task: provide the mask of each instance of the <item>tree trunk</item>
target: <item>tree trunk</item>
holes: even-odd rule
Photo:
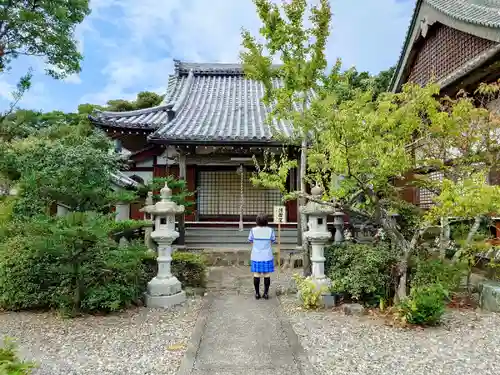
[[[449,246],[451,234],[450,229],[449,219],[446,217],[441,217],[440,239],[439,247],[440,255],[440,260],[444,260],[446,256],[446,251]]]
[[[394,242],[396,246],[402,250],[402,254],[398,264],[399,281],[395,291],[394,302],[395,304],[399,302],[407,296],[408,266],[411,255],[416,247],[421,236],[425,233],[428,228],[419,228],[414,234],[411,241],[406,240],[403,235],[398,229],[394,219],[385,217],[381,217],[381,223],[383,228]]]
[[[474,237],[478,231],[481,223],[481,217],[477,216],[479,217],[476,217],[474,223],[469,232],[466,240],[466,244],[464,244],[468,247],[472,242],[474,238]]]
[[[480,216],[479,216],[475,218],[474,223],[468,233],[465,243],[463,247],[464,249],[468,250],[474,238],[480,227],[482,217]],[[458,250],[454,255],[453,257],[453,261],[456,262],[459,260],[463,252],[462,250]]]
[[[400,276],[395,296],[395,303],[397,303],[401,301],[405,298],[407,297],[407,284],[408,264],[408,260],[409,256],[405,253],[399,265],[399,270]]]

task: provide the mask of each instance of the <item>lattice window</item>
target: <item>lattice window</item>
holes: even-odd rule
[[[241,176],[236,170],[202,171],[199,172],[198,183],[198,201],[197,203],[199,216],[222,217],[232,216],[236,217],[240,215],[241,195]],[[246,170],[243,175],[243,194],[244,200],[243,211],[244,217],[254,216],[262,212],[272,216],[273,212],[273,206],[282,204],[282,197],[279,191],[254,187],[250,181],[251,173]]]
[[[427,189],[423,188],[419,188],[419,206],[422,208],[428,208],[432,206],[433,204],[433,199],[436,195],[435,193]],[[441,172],[432,172],[427,176],[433,181],[442,181],[443,177],[443,173]]]

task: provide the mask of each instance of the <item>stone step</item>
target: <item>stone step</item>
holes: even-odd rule
[[[185,250],[203,254],[210,266],[236,266],[234,265],[246,266],[250,266],[250,248],[208,248],[205,246],[198,248],[186,245]],[[287,250],[282,248],[280,259],[281,259],[280,263],[284,264],[285,260],[292,259],[291,263],[293,268],[300,267],[302,266],[302,254],[294,248]],[[274,249],[276,262],[277,265],[277,258],[276,249]]]
[[[205,233],[209,232],[218,233],[242,233],[248,235],[250,228],[244,228],[243,230],[239,230],[239,228],[214,228],[206,227],[193,228],[187,227],[185,232],[198,233]],[[297,235],[297,228],[281,228],[281,235]],[[275,227],[275,232],[278,233],[278,231]]]
[[[248,238],[243,236],[239,237],[235,236],[223,236],[219,235],[213,236],[193,236],[189,234],[186,234],[185,241],[187,243],[217,243],[248,244]],[[297,243],[297,237],[281,237],[280,241],[282,244],[287,243]]]
[[[201,250],[211,250],[236,251],[244,251],[251,252],[251,244],[231,243],[225,242],[215,243],[209,244],[211,243],[202,242],[198,243],[194,242],[186,242],[185,247],[186,249]],[[296,251],[296,243],[292,243],[284,244],[282,243],[280,247],[281,251]],[[277,247],[276,245],[273,247],[274,251],[277,251]]]

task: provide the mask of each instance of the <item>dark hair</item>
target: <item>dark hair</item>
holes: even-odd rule
[[[260,214],[258,214],[256,218],[256,222],[257,226],[262,227],[267,226],[268,224],[268,217],[266,214],[262,213]]]

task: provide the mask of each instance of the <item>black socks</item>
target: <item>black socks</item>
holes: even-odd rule
[[[270,284],[270,277],[265,277],[264,280],[264,298],[267,299],[268,299],[268,295]]]
[[[260,277],[255,277],[254,275],[254,281],[255,295],[256,299],[260,299],[261,298],[260,291]],[[269,298],[268,294],[270,286],[270,277],[264,277],[264,292],[263,296],[264,300]]]
[[[260,299],[260,277],[254,277],[254,281],[255,295],[256,299]]]

